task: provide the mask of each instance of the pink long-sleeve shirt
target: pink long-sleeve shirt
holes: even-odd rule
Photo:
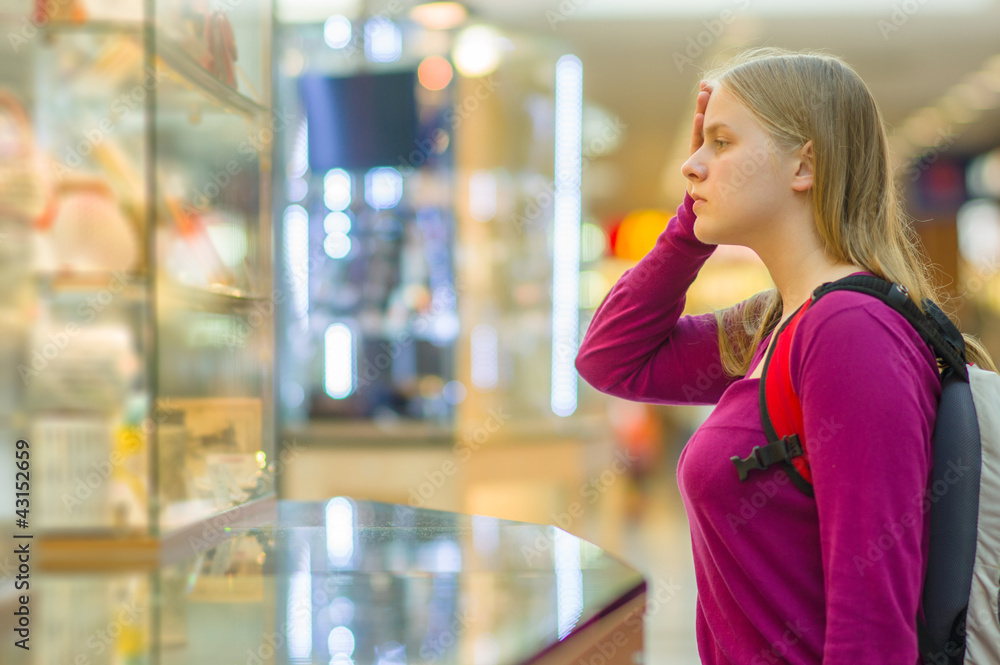
[[[915,624],[928,552],[927,490],[931,463],[931,440],[941,388],[936,361],[930,349],[902,316],[872,296],[846,291],[831,292],[813,304],[802,317],[790,352],[791,382],[801,400],[815,496],[801,494],[778,464],[741,482],[730,456],[746,457],[754,446],[766,444],[758,402],[759,378],[728,379],[721,370],[716,324],[712,313],[682,316],[687,290],[716,246],[700,242],[692,232],[696,219],[688,194],[648,255],[625,272],[596,311],[575,361],[580,375],[599,391],[625,399],[662,404],[716,404],[678,458],[677,481],[690,523],[697,588],[696,634],[700,656],[706,665],[777,663],[839,665],[919,665]],[[748,374],[762,361],[771,335],[761,341]]]

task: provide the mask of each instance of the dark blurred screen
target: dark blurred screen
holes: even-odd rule
[[[395,73],[346,77],[304,76],[298,82],[308,123],[309,166],[312,170],[320,172],[334,168],[355,169],[368,169],[381,166],[397,166],[413,149],[417,133],[417,112],[414,91],[416,77],[414,72]]]

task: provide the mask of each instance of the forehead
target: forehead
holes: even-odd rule
[[[730,128],[736,130],[745,129],[750,115],[724,88],[716,86],[712,92],[705,113],[704,131],[709,134],[720,128]]]

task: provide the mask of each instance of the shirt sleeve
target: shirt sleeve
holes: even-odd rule
[[[823,297],[804,315],[791,346],[790,363],[792,382],[803,407],[803,426],[813,480],[824,578],[826,620],[823,665],[914,664],[918,657],[915,620],[920,602],[926,562],[928,529],[921,503],[929,478],[933,429],[941,387],[935,357],[910,324],[899,314],[869,295],[836,291]]]
[[[699,242],[693,231],[696,217],[692,209],[693,199],[686,192],[684,200],[649,253],[621,276],[597,309],[582,342],[575,361],[576,369],[588,383],[601,392],[636,401],[666,404],[715,404],[732,380],[724,376],[717,339],[717,326],[712,313],[682,316],[688,289],[704,263],[718,245]]]

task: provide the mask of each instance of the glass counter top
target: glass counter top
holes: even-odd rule
[[[555,527],[336,497],[324,502],[276,502],[267,517],[242,525],[237,513],[185,535],[185,543],[173,543],[171,559],[152,571],[31,571],[28,603],[30,652],[13,646],[19,635],[6,631],[0,662],[79,665],[105,663],[224,664],[408,664],[425,663],[491,665],[537,662],[625,605],[643,603],[646,585],[641,575],[599,548]],[[0,610],[9,617],[23,605],[7,573]],[[633,614],[625,624],[640,633],[642,614]]]

